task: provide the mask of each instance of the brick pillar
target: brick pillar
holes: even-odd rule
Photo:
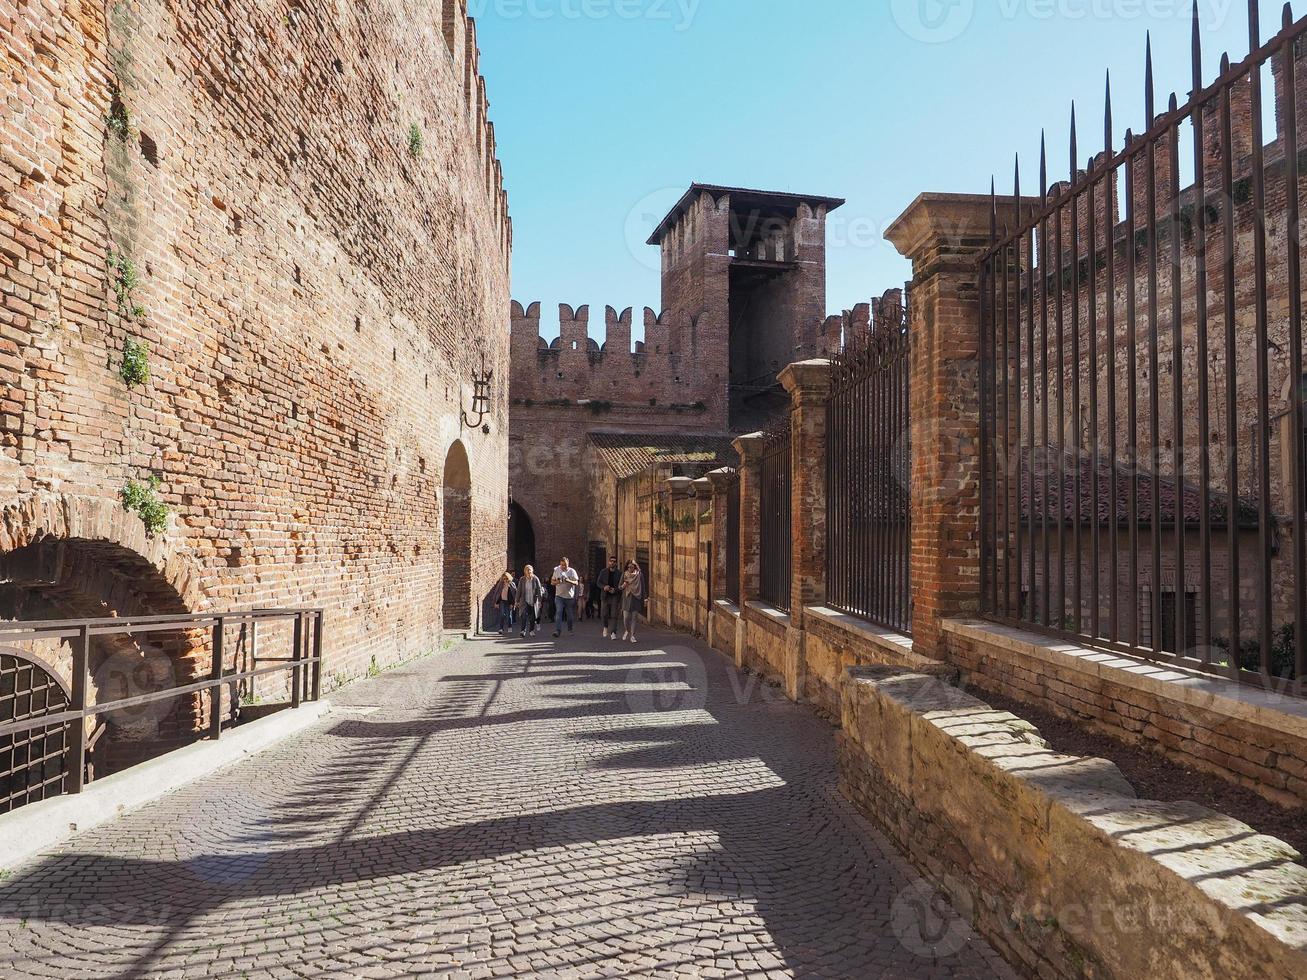
[[[714,542],[713,523],[705,530],[701,516],[705,508],[710,508],[712,501],[712,483],[705,476],[693,481],[692,492],[696,502],[694,511],[696,540],[696,570],[694,616],[694,631],[696,635],[709,639],[709,599],[712,594],[712,564],[716,564],[716,546]],[[708,543],[713,543],[710,556],[705,555],[705,548]]]
[[[760,543],[759,532],[761,521],[760,504],[761,458],[764,442],[763,433],[754,433],[737,438],[733,444],[740,456],[740,531],[739,535],[740,555],[739,567],[741,606],[758,599],[760,587]]]
[[[734,478],[734,474],[726,467],[708,473],[706,478],[710,483],[713,520],[712,524],[713,556],[713,565],[711,573],[711,597],[715,600],[725,596],[727,589],[727,556],[726,552],[727,530],[728,496],[730,484]]]
[[[789,364],[779,375],[779,381],[791,395],[792,468],[792,624],[799,629],[804,629],[804,606],[822,604],[825,600],[826,544],[826,405],[831,383],[831,362],[825,358]]]
[[[671,523],[667,535],[668,546],[667,563],[664,580],[666,584],[664,591],[666,598],[664,622],[674,628],[689,625],[677,617],[677,590],[684,591],[686,587],[681,577],[677,556],[678,537],[684,532],[678,531],[676,523],[680,515],[679,502],[691,495],[693,481],[686,477],[673,477],[666,480],[666,506]]]
[[[978,256],[989,244],[992,199],[986,195],[924,194],[886,231],[886,238],[913,263],[914,277],[911,287],[911,497],[912,509],[911,562],[914,650],[927,657],[943,659],[941,621],[980,612],[980,385],[979,362],[980,308]],[[999,226],[1016,224],[1016,209],[1010,201],[1000,205]]]

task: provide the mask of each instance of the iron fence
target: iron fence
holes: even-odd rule
[[[1022,198],[1019,162],[1013,193],[1018,225],[998,227],[996,198],[990,247],[982,259],[982,591],[986,613],[997,620],[1239,679],[1303,691],[1307,673],[1307,537],[1303,532],[1306,487],[1300,209],[1305,154],[1298,135],[1307,20],[1296,21],[1286,4],[1281,32],[1263,43],[1255,1],[1249,3],[1250,54],[1236,65],[1223,58],[1218,79],[1204,85],[1197,9],[1192,24],[1192,95],[1156,113],[1151,47],[1146,57],[1145,133],[1115,144],[1110,81],[1104,111],[1103,149],[1081,171],[1074,109],[1070,134],[1071,182],[1049,188],[1046,153],[1041,155],[1038,199]],[[1274,85],[1278,133],[1268,143],[1263,134],[1266,84]],[[1181,190],[1181,170],[1192,169],[1192,184]]]
[[[766,434],[766,443],[761,457],[759,496],[760,513],[759,546],[760,552],[759,599],[788,613],[791,607],[792,530],[792,467],[791,434],[788,419]]]
[[[242,613],[0,623],[0,812],[55,795],[80,792],[93,775],[88,764],[88,750],[104,733],[108,718],[189,695],[209,696],[208,738],[218,739],[222,732],[224,687],[234,692],[268,674],[288,672],[291,708],[320,697],[324,613],[320,609],[258,610]],[[122,653],[125,640],[135,649],[147,638],[170,634],[206,637],[211,660],[207,678],[169,687],[135,677],[144,660]],[[290,656],[260,657],[258,647],[260,630],[289,630]],[[246,666],[224,669],[227,637],[232,630],[241,630]],[[72,682],[66,685],[55,668],[30,651],[33,647],[69,655]]]
[[[725,561],[726,565],[726,598],[738,606],[741,598],[740,583],[740,481],[738,472],[733,470],[727,487],[726,504],[727,508],[726,519]]]
[[[907,306],[885,304],[877,308],[871,331],[847,338],[842,352],[833,357],[832,390],[826,406],[827,442],[827,601],[832,607],[908,635],[911,631],[910,374]]]

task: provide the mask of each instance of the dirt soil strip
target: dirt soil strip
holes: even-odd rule
[[[1078,723],[1066,720],[1047,711],[998,695],[978,690],[975,695],[997,709],[1008,711],[1034,725],[1055,751],[1078,756],[1103,758],[1114,762],[1134,786],[1140,798],[1168,802],[1195,802],[1240,820],[1259,832],[1282,840],[1307,855],[1307,808],[1286,809],[1264,799],[1256,793],[1215,776],[1190,769],[1151,751],[1087,729]],[[1307,857],[1298,862],[1307,865]]]

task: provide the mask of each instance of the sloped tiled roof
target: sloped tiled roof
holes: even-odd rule
[[[1021,452],[1021,517],[1024,524],[1033,516],[1036,523],[1042,522],[1045,515],[1044,490],[1046,469],[1051,495],[1056,495],[1059,478],[1057,463],[1060,455],[1061,499],[1054,497],[1048,519],[1055,524],[1059,519],[1072,524],[1110,525],[1113,466],[1107,458],[1099,458],[1096,475],[1092,456],[1060,451],[1051,445],[1044,454],[1034,449],[1035,460],[1033,486],[1028,476],[1032,450],[1024,446]],[[1160,476],[1157,481],[1161,525],[1174,527],[1177,515],[1177,497],[1182,500],[1186,527],[1199,528],[1202,504],[1200,488],[1188,482],[1179,483],[1172,477]],[[1131,479],[1129,469],[1119,461],[1115,468],[1118,526],[1127,526],[1129,518]],[[1140,526],[1151,525],[1153,478],[1151,473],[1139,472],[1137,482],[1137,513]],[[1208,496],[1210,527],[1228,528],[1228,495],[1223,491],[1212,487]],[[1256,506],[1241,497],[1236,506],[1238,526],[1243,529],[1259,527]],[[1076,502],[1076,473],[1079,477],[1080,501]],[[1098,505],[1096,519],[1094,513],[1096,485]]]
[[[725,434],[590,433],[589,438],[599,455],[620,479],[639,473],[651,466],[659,464],[706,464],[715,463],[720,466],[734,466],[738,464],[738,456],[732,444],[735,437]]]

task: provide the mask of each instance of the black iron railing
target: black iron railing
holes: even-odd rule
[[[1255,3],[1249,2],[1250,55],[1236,66],[1223,59],[1218,79],[1203,84],[1199,22],[1194,15],[1191,98],[1156,115],[1151,52],[1148,56],[1144,103],[1148,132],[1115,143],[1109,86],[1102,152],[1083,165],[1072,114],[1069,184],[1048,187],[1046,159],[1041,159],[1038,199],[1023,199],[1016,176],[1018,227],[995,227],[982,264],[983,608],[999,620],[1258,683],[1291,680],[1300,693],[1307,678],[1307,563],[1305,446],[1300,207],[1305,156],[1299,134],[1307,20],[1294,22],[1286,5],[1281,32],[1263,43]],[[1269,143],[1262,134],[1267,74],[1276,89],[1278,133]],[[1194,182],[1182,191],[1179,177],[1187,162]]]
[[[738,472],[732,472],[727,488],[726,503],[727,508],[726,523],[725,557],[726,569],[726,598],[738,606],[741,598],[740,581],[740,538],[741,514],[740,480]]]
[[[827,408],[827,601],[832,607],[903,633],[911,633],[910,373],[907,307],[885,304],[877,308],[870,332],[847,337],[842,352],[832,358],[832,388]]]
[[[791,606],[792,525],[791,505],[792,465],[791,434],[788,420],[766,434],[766,443],[761,458],[759,495],[760,517],[759,540],[759,599],[788,613]]]
[[[80,792],[88,780],[88,749],[103,733],[105,719],[184,697],[209,695],[208,728],[189,734],[218,739],[223,728],[223,689],[251,691],[255,679],[276,673],[289,673],[288,693],[291,706],[320,699],[324,614],[320,609],[294,609],[223,614],[0,623],[0,812],[55,795]],[[123,652],[123,645],[148,644],[150,639],[173,641],[179,636],[189,637],[187,649],[207,651],[210,666],[206,677],[182,684],[160,685],[155,678],[141,681],[135,676],[145,661]],[[259,654],[259,631],[285,634],[290,655],[266,657]],[[31,648],[65,654],[71,665],[71,682],[65,684],[51,664],[32,653]],[[238,632],[243,653],[239,660],[226,654],[229,637]]]

